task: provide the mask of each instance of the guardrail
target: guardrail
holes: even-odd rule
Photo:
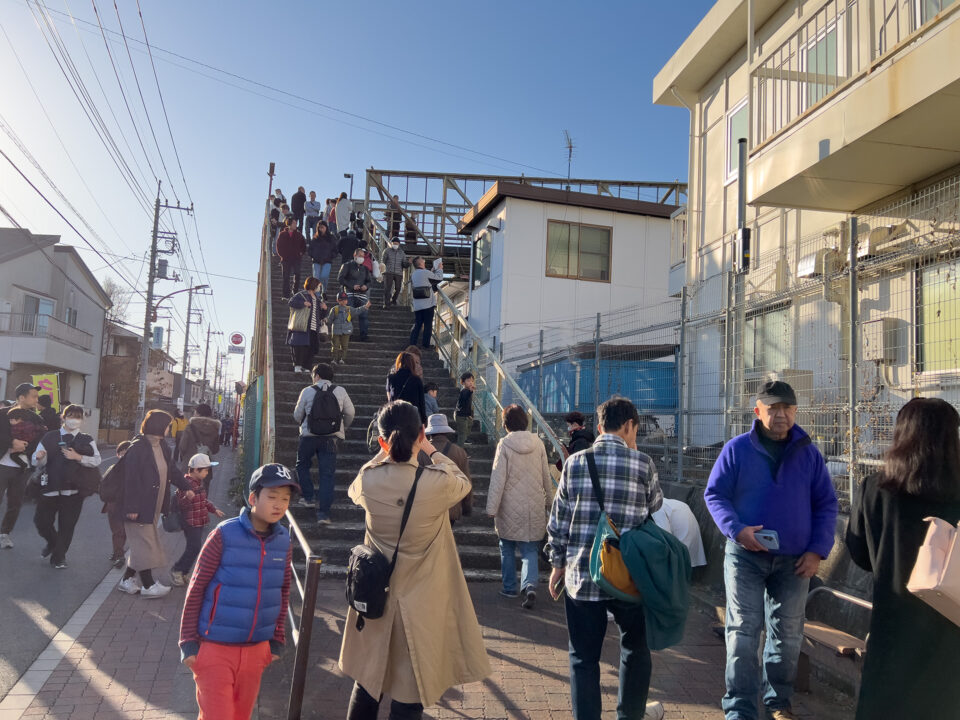
[[[292,513],[288,509],[286,516],[292,532],[290,540],[298,543],[306,559],[305,573],[302,582],[293,559],[291,559],[291,569],[295,587],[301,599],[301,608],[299,626],[294,614],[292,603],[288,605],[288,616],[292,630],[292,637],[295,647],[295,660],[288,703],[287,720],[297,720],[301,717],[306,677],[309,661],[309,655],[320,571],[321,559],[312,549]]]
[[[0,335],[10,335],[51,339],[87,351],[92,350],[93,338],[91,334],[74,327],[50,315],[18,313],[0,313]]]
[[[442,290],[437,290],[438,306],[434,316],[434,343],[448,366],[451,376],[457,381],[461,374],[468,371],[474,374],[476,386],[473,402],[474,412],[479,418],[483,428],[496,442],[507,434],[503,425],[502,416],[503,409],[511,404],[517,404],[527,409],[531,419],[531,430],[538,435],[557,458],[564,458],[564,448],[560,440],[535,405],[504,368],[489,347],[480,339],[453,302]]]

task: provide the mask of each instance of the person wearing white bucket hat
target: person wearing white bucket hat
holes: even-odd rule
[[[208,524],[209,514],[214,514],[219,518],[225,517],[225,513],[208,500],[205,485],[212,468],[220,463],[211,460],[207,454],[197,453],[192,456],[188,462],[188,471],[185,475],[193,490],[193,495],[188,499],[183,492],[177,491],[176,500],[181,517],[181,529],[187,542],[183,553],[173,566],[171,572],[171,583],[176,586],[183,586],[190,571],[202,548],[204,527]]]
[[[472,484],[469,468],[469,459],[465,450],[454,442],[457,431],[450,427],[446,414],[436,413],[429,416],[427,422],[424,433],[441,453],[453,461]],[[468,516],[472,514],[473,495],[472,489],[461,502],[450,508],[449,512],[451,525],[463,516]]]

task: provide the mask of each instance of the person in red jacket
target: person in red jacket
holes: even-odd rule
[[[276,242],[276,254],[280,257],[282,268],[282,297],[285,301],[292,296],[293,292],[290,281],[293,276],[293,288],[299,287],[299,274],[302,257],[306,251],[306,242],[304,237],[297,229],[296,222],[292,217],[287,219],[285,228],[279,235]]]
[[[178,508],[181,515],[181,527],[186,540],[186,546],[182,555],[171,569],[172,585],[181,586],[185,585],[185,576],[189,573],[201,550],[204,528],[207,524],[209,514],[213,514],[222,519],[226,514],[208,500],[204,485],[204,479],[218,463],[211,461],[208,455],[199,452],[190,458],[185,478],[190,482],[194,495],[188,499],[181,491],[177,493]]]

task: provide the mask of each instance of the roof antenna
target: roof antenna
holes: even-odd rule
[[[575,146],[574,142],[568,130],[564,130],[564,140],[568,158],[568,173],[567,177],[568,183],[566,187],[567,192],[571,190],[571,187],[569,183],[571,176],[572,157]]]

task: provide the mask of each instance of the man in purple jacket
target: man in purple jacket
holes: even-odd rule
[[[763,701],[767,715],[774,720],[794,719],[790,704],[802,639],[805,604],[810,580],[833,546],[838,505],[832,481],[822,456],[805,431],[795,424],[798,403],[793,389],[781,380],[764,383],[757,397],[753,429],[727,442],[711,472],[704,498],[717,527],[727,538],[724,566],[726,593],[726,693],[721,703],[727,720],[757,720],[761,717],[757,703],[760,681],[757,652],[760,634],[766,624],[766,643],[763,656]]]

